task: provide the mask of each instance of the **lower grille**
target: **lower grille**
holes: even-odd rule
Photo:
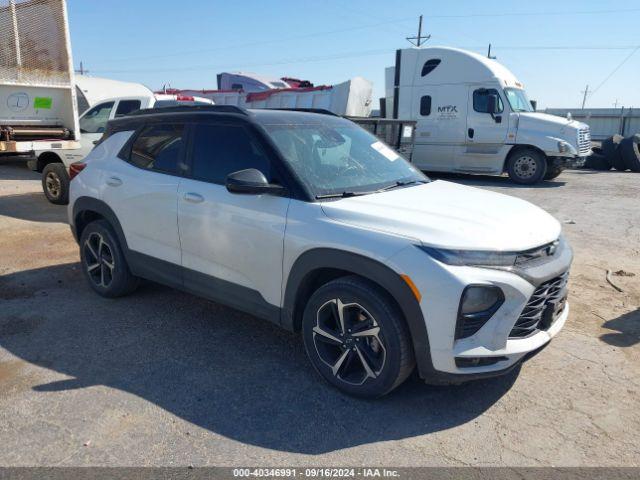
[[[521,314],[509,335],[510,338],[521,338],[529,336],[539,330],[546,329],[551,325],[545,324],[545,320],[553,321],[562,311],[564,307],[564,300],[566,296],[569,272],[568,271],[561,275],[538,286],[524,308]],[[546,312],[546,315],[553,315],[553,318],[545,319],[545,312],[553,307],[553,311]]]

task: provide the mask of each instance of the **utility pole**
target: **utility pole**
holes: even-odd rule
[[[584,91],[580,92],[584,94],[582,104],[582,109],[586,108],[585,107],[586,100],[589,92],[589,85],[587,85]]]
[[[491,45],[489,42],[487,57],[490,59],[496,59],[496,56],[492,56],[491,53]]]
[[[80,65],[79,69],[75,70],[75,72],[80,74],[81,75],[85,75],[83,74],[89,73],[89,71],[84,69],[82,60],[81,62],[80,60]]]
[[[417,37],[406,37],[406,41],[407,40],[412,44],[418,47],[420,47],[423,42],[422,43],[423,38],[426,43],[426,40],[430,39],[431,35],[427,35],[423,36],[422,31],[423,15],[420,15],[419,18],[418,34]]]

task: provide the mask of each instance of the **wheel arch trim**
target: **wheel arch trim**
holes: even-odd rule
[[[281,326],[291,331],[299,331],[304,306],[299,304],[299,295],[305,287],[305,282],[309,281],[314,272],[324,269],[330,269],[341,270],[351,274],[360,276],[375,283],[385,290],[395,301],[402,312],[410,332],[412,344],[419,372],[422,378],[432,378],[435,371],[432,364],[425,321],[419,304],[410,288],[398,272],[378,261],[355,253],[337,249],[327,248],[315,248],[302,253],[295,261],[289,273],[284,291],[283,306],[281,313]]]
[[[72,234],[79,243],[81,232],[78,231],[78,226],[77,222],[80,215],[86,212],[94,212],[98,214],[106,220],[111,225],[115,232],[126,259],[129,261],[129,250],[125,235],[115,213],[106,203],[100,200],[90,197],[83,196],[76,199],[73,205],[72,212],[71,224]]]

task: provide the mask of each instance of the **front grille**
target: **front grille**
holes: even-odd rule
[[[563,300],[566,294],[566,290],[569,273],[568,271],[561,275],[538,286],[524,308],[521,314],[509,335],[510,338],[521,338],[526,337],[546,327],[540,324],[543,322],[545,310],[553,303]]]
[[[590,130],[587,126],[587,128],[583,128],[578,131],[577,146],[578,144],[578,152],[579,156],[588,156],[591,148],[591,143]]]

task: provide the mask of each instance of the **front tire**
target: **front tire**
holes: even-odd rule
[[[47,199],[54,204],[64,205],[68,204],[69,198],[69,177],[63,163],[49,163],[44,168],[42,172],[42,188]]]
[[[313,366],[325,380],[347,394],[367,398],[380,397],[400,385],[409,375],[413,369],[415,362],[409,333],[401,312],[386,292],[375,284],[356,276],[349,276],[332,281],[319,288],[310,298],[304,311],[302,328],[305,348]]]
[[[80,253],[82,269],[86,279],[93,290],[101,296],[111,298],[123,296],[133,292],[137,288],[139,279],[131,274],[116,236],[108,222],[104,220],[98,220],[88,224],[84,229],[80,239]]]
[[[510,178],[516,183],[526,185],[531,185],[542,181],[545,177],[547,170],[547,164],[545,156],[541,153],[535,150],[527,148],[517,151],[511,155],[508,161],[507,170]]]

